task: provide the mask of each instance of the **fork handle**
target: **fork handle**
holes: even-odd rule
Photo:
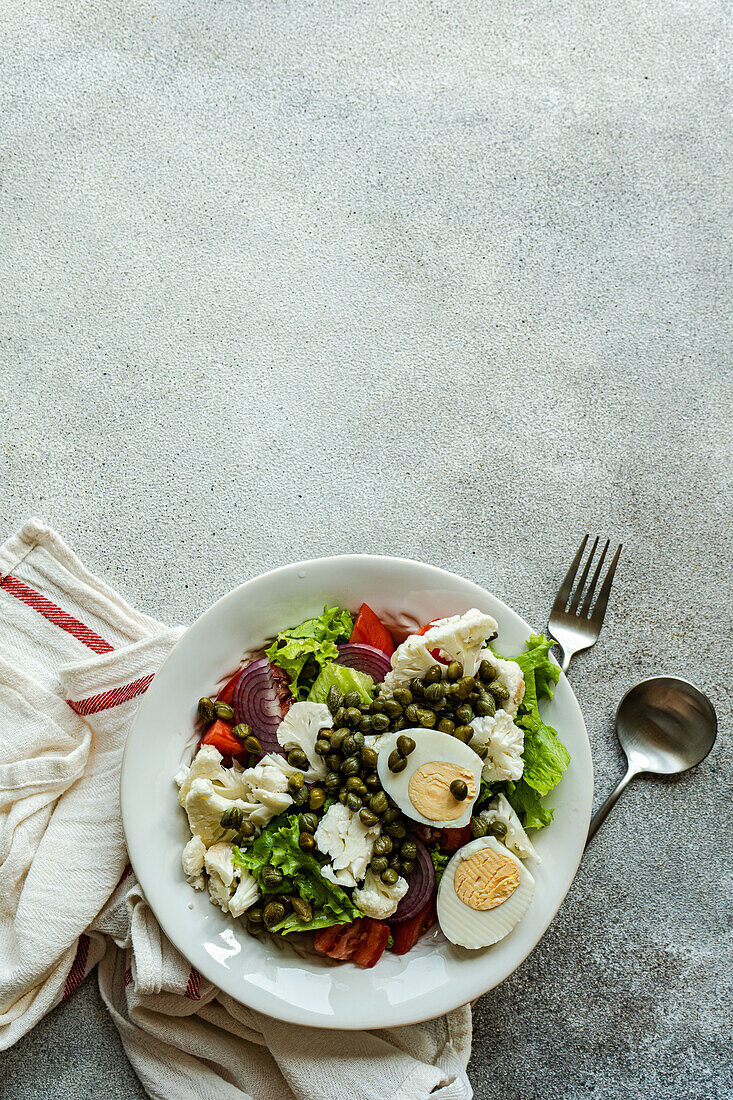
[[[591,820],[586,841],[586,848],[615,804],[619,796],[631,780],[639,773],[638,769],[629,764],[628,770],[616,787],[601,806]]]

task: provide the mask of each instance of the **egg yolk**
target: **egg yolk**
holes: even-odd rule
[[[519,869],[512,859],[490,848],[483,848],[459,863],[454,876],[454,889],[460,900],[469,907],[476,910],[485,911],[496,907],[506,901],[520,885]]]
[[[477,792],[476,784],[473,774],[467,769],[458,765],[442,761],[431,761],[416,769],[410,778],[408,785],[408,795],[412,804],[421,815],[431,821],[452,821],[462,817],[469,803],[475,799]],[[465,781],[468,791],[467,799],[458,801],[450,791],[450,784],[456,779]]]

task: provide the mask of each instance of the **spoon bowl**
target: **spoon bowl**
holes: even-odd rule
[[[675,677],[654,677],[640,682],[629,690],[619,703],[616,716],[616,733],[628,761],[627,773],[591,820],[586,845],[593,837],[622,791],[633,777],[639,774],[669,775],[682,773],[699,764],[711,751],[717,737],[717,718],[713,705],[705,694],[688,682]]]

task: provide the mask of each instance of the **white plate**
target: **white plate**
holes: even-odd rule
[[[404,957],[388,953],[370,970],[315,957],[302,958],[293,950],[249,938],[239,921],[224,916],[205,893],[192,891],[181,870],[181,851],[190,834],[183,811],[178,806],[173,778],[182,761],[187,763],[197,700],[237,665],[241,652],[259,646],[280,629],[320,613],[325,603],[357,609],[364,600],[390,623],[405,615],[405,628],[476,606],[494,616],[499,623],[498,653],[519,653],[531,630],[518,615],[482,588],[446,571],[410,560],[373,556],[338,556],[293,564],[248,581],[217,602],[183,635],[145,694],[127,741],[121,780],[122,817],[131,861],[147,899],[167,936],[200,972],[223,991],[252,1008],[292,1023],[345,1029],[365,1029],[407,1024],[433,1017],[468,1002],[500,983],[527,957],[549,925],[569,889],[581,858],[590,816],[593,782],[590,748],[581,712],[566,678],[562,674],[553,701],[543,708],[547,721],[558,729],[573,759],[550,802],[555,808],[555,822],[532,837],[543,862],[534,870],[537,890],[526,917],[507,938],[490,948],[473,952],[450,945],[438,930],[425,937]]]

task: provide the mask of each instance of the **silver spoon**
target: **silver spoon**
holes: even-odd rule
[[[654,677],[641,682],[629,690],[619,704],[616,715],[616,733],[629,763],[625,775],[591,820],[586,845],[590,842],[625,787],[638,774],[670,775],[684,772],[701,762],[711,751],[717,735],[717,719],[715,711],[708,697],[688,682],[674,677]]]

